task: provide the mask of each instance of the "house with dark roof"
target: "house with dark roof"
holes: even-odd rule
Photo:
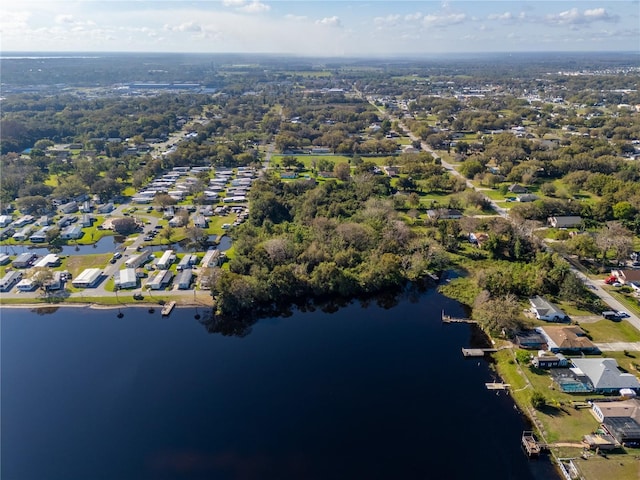
[[[607,431],[618,443],[625,445],[637,445],[640,441],[640,400],[635,399],[630,400],[609,402],[593,402],[591,412],[597,420],[601,422],[603,429]]]
[[[431,209],[427,210],[427,215],[432,219],[460,219],[463,215],[461,211],[456,209],[441,208],[439,209]]]
[[[570,319],[565,313],[552,303],[540,296],[536,296],[529,299],[531,307],[531,312],[535,315],[537,319],[555,322],[560,322],[569,321]]]
[[[521,194],[528,193],[528,189],[525,187],[521,185],[517,184],[513,184],[509,186],[508,190],[510,193]]]
[[[538,332],[534,330],[529,330],[516,333],[514,337],[514,342],[521,348],[538,350],[547,348],[546,340],[544,336]]]
[[[573,228],[579,226],[582,222],[581,216],[552,216],[547,219],[548,225],[554,228]]]

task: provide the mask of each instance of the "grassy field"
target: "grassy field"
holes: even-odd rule
[[[632,325],[626,321],[616,322],[604,319],[594,323],[582,324],[581,326],[592,338],[593,342],[636,342],[640,341],[640,332]]]

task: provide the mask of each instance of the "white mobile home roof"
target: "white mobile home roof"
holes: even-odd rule
[[[125,266],[129,268],[136,268],[140,266],[149,260],[150,254],[149,250],[143,250],[141,253],[129,259],[125,262]]]
[[[164,266],[169,265],[171,261],[171,257],[175,254],[173,250],[168,250],[164,252],[162,256],[157,263],[158,266]]]
[[[220,255],[220,251],[213,249],[209,249],[205,254],[202,261],[201,265],[204,267],[209,267],[216,266],[218,263],[218,259]]]
[[[79,287],[86,286],[90,286],[94,284],[99,278],[102,274],[101,269],[97,268],[89,268],[81,272],[74,280],[73,278],[72,284]]]
[[[190,268],[181,271],[178,276],[176,282],[178,284],[178,288],[182,289],[186,289],[189,288],[193,275],[192,271]]]
[[[44,258],[39,259],[36,263],[34,263],[33,267],[48,267],[57,264],[60,260],[60,258],[55,254],[48,254],[43,257]]]
[[[117,284],[121,286],[122,288],[126,288],[130,286],[135,286],[137,283],[136,268],[126,268],[119,271],[119,278]]]

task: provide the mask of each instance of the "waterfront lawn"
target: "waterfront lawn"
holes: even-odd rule
[[[636,449],[627,449],[626,454],[622,453],[607,453],[607,458],[596,455],[591,456],[588,460],[584,460],[577,455],[573,462],[577,467],[584,478],[588,480],[606,479],[627,480],[637,480],[640,476],[640,463],[637,458],[640,454],[640,450]]]
[[[504,382],[511,385],[510,393],[522,411],[534,412],[538,421],[542,426],[543,433],[546,441],[550,443],[561,442],[579,442],[584,435],[594,430],[597,426],[597,422],[587,409],[574,409],[571,405],[571,401],[583,401],[583,396],[566,394],[558,390],[548,371],[540,370],[533,370],[528,366],[516,364],[514,360],[514,354],[508,348],[494,354],[497,361],[497,370]],[[537,391],[544,395],[548,406],[541,411],[533,410],[530,399],[533,391]],[[526,377],[532,386],[527,386]]]
[[[593,323],[581,324],[581,328],[587,332],[594,342],[636,342],[640,341],[640,332],[632,325],[628,322],[624,321],[618,322],[603,319]]]

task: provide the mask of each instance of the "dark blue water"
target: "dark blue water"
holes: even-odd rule
[[[1,326],[2,480],[143,479],[204,478],[209,479],[531,479],[530,465],[518,444],[524,425],[507,396],[487,391],[483,383],[494,380],[485,361],[464,361],[459,348],[469,346],[471,330],[465,325],[441,325],[439,318],[442,307],[453,314],[462,313],[457,305],[430,291],[410,300],[406,298],[390,309],[353,304],[332,314],[316,311],[258,321],[243,338],[212,334],[194,318],[195,309],[176,309],[168,319],[141,309],[123,309],[124,318],[117,318],[117,311],[67,308],[44,315],[17,309],[2,309]]]

